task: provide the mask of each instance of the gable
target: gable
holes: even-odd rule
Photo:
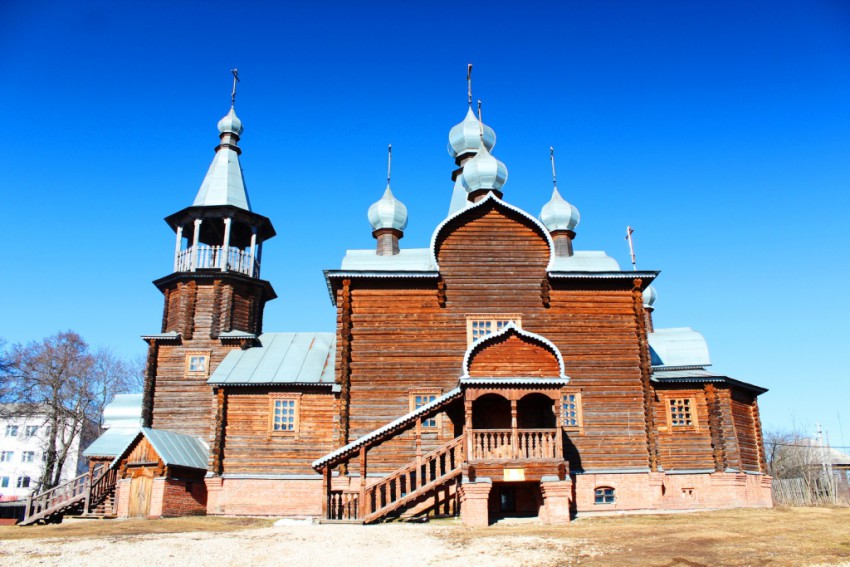
[[[552,344],[541,337],[520,330],[510,324],[503,331],[487,337],[472,345],[465,356],[465,376],[476,378],[496,377],[501,378],[550,378],[563,376],[563,365],[560,355]]]

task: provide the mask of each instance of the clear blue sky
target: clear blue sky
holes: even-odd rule
[[[813,427],[823,421],[834,444],[850,445],[848,241],[850,230],[850,4],[841,1],[735,2],[322,2],[54,2],[5,0],[0,8],[0,105],[6,116],[0,165],[3,205],[0,293],[0,336],[12,342],[33,340],[70,328],[126,357],[141,355],[146,345],[137,337],[160,329],[161,295],[149,282],[171,271],[174,236],[161,218],[191,204],[217,145],[216,121],[229,109],[230,68],[239,67],[242,80],[236,108],[245,125],[242,161],[254,210],[272,218],[279,235],[265,247],[264,273],[280,295],[266,310],[266,330],[333,330],[334,318],[321,269],[338,267],[345,249],[374,247],[365,211],[384,189],[386,144],[394,144],[393,190],[411,212],[402,246],[423,248],[448,209],[453,163],[445,149],[448,130],[466,113],[466,63],[474,63],[473,89],[499,139],[493,153],[510,169],[504,198],[536,215],[552,193],[547,148],[556,146],[561,193],[581,210],[576,249],[605,250],[628,268],[625,226],[633,225],[639,268],[659,269],[656,326],[693,326],[707,338],[716,370],[771,389],[760,401],[765,428]]]

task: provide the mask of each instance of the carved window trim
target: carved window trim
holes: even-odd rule
[[[467,346],[471,345],[475,342],[483,338],[499,331],[510,322],[513,322],[516,327],[522,329],[522,316],[518,314],[466,314],[467,340]]]
[[[414,388],[409,391],[409,411],[413,411],[424,405],[428,404],[438,398],[442,395],[442,390],[438,388]],[[422,425],[422,430],[440,430],[442,426],[441,412],[436,415],[437,416],[423,420]]]
[[[699,425],[696,400],[695,396],[665,396],[663,399],[667,420],[667,430],[672,433],[678,431],[699,431]]]
[[[300,428],[300,411],[301,393],[283,393],[277,392],[269,394],[268,432],[274,435],[289,436],[298,435]],[[281,411],[276,413],[276,409]],[[292,412],[288,415],[287,416],[287,412]],[[291,420],[287,419],[291,416]]]
[[[185,368],[185,374],[188,376],[200,376],[209,377],[209,372],[211,355],[211,351],[186,351]]]
[[[565,389],[561,390],[560,401],[561,422],[560,424],[563,429],[569,431],[580,431],[583,427],[582,394],[580,390],[573,389]]]

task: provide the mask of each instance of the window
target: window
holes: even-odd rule
[[[28,488],[30,485],[30,477],[26,476],[22,476],[17,479],[17,485],[16,483],[17,488]]]
[[[5,435],[7,437],[17,437],[18,435],[18,428],[20,428],[16,425],[8,425],[6,426]]]
[[[23,451],[21,461],[24,462],[32,462],[34,461],[35,453],[34,451]]]
[[[431,389],[411,390],[409,407],[411,412],[435,400],[440,396],[441,392],[440,390]],[[423,428],[439,428],[439,421],[437,416],[425,420],[421,423]]]
[[[516,326],[521,328],[521,315],[467,315],[467,333],[468,345],[485,337],[490,334],[500,331],[511,322]]]
[[[5,488],[9,487],[9,477],[7,476],[2,476],[4,477],[0,477],[0,488]]]
[[[667,408],[668,422],[671,428],[696,428],[696,423],[694,412],[694,404],[692,398],[671,398],[667,400]]]
[[[186,372],[190,375],[208,376],[209,358],[209,352],[189,352],[186,356]]]
[[[693,499],[695,495],[695,489],[693,488],[682,488],[682,497],[685,498]]]
[[[274,433],[297,433],[299,425],[299,402],[300,394],[272,394],[270,401],[270,430]]]
[[[581,405],[581,394],[578,392],[562,392],[561,402],[562,422],[562,427],[576,429],[580,428],[582,424]]]
[[[27,425],[25,428],[24,436],[27,437],[31,437],[36,436],[39,428],[37,425]]]
[[[600,487],[595,489],[595,497],[594,504],[611,504],[615,502],[615,489],[610,487]]]
[[[14,452],[12,451],[3,451],[1,452],[0,453],[0,462],[11,462],[13,458]]]

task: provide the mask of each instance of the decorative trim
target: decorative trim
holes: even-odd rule
[[[283,392],[270,392],[269,398],[268,432],[274,436],[299,436],[300,428],[301,393]],[[292,429],[275,429],[275,405],[278,400],[291,400],[294,402],[293,407],[293,415],[294,417]]]
[[[565,373],[565,367],[563,359],[559,349],[550,341],[544,337],[524,330],[518,327],[511,321],[499,331],[498,331],[480,339],[468,347],[465,353],[463,361],[463,374],[460,379],[470,378],[469,373],[469,363],[474,352],[481,349],[487,344],[492,342],[512,332],[520,336],[540,343],[550,350],[556,356],[559,366],[559,377],[569,380]]]

